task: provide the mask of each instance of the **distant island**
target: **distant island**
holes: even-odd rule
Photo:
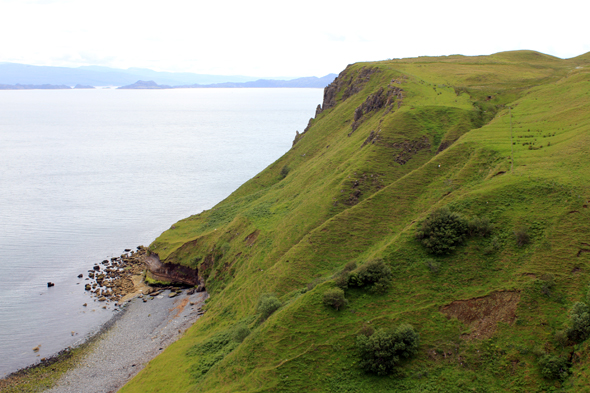
[[[71,89],[71,86],[62,85],[58,85],[44,84],[40,85],[26,84],[28,85],[18,84],[13,85],[5,84],[0,84],[0,90],[20,90],[43,89]]]
[[[129,85],[118,87],[118,89],[169,89],[173,87],[166,85],[160,85],[156,84],[154,81],[146,81],[138,80],[138,81],[130,85]]]
[[[337,74],[329,74],[321,78],[315,77],[305,77],[288,80],[281,80],[261,79],[254,81],[238,83],[234,82],[219,83],[203,85],[195,84],[192,85],[176,86],[178,88],[323,88],[330,84],[336,78]]]
[[[230,82],[210,84],[197,84],[172,86],[166,85],[159,85],[153,81],[145,81],[139,80],[132,84],[120,87],[117,89],[160,89],[183,88],[323,88],[328,85],[336,78],[337,74],[329,74],[321,78],[315,77],[308,77],[298,78],[291,80],[279,80],[261,79],[254,81],[244,82],[240,83],[236,82]]]
[[[74,89],[95,89],[95,87],[94,86],[78,84],[76,85],[75,85]]]
[[[158,86],[167,85],[173,87],[209,87],[312,87],[323,88],[335,79],[336,74],[330,74],[321,78],[311,77],[291,79],[284,77],[268,77],[260,76],[256,77],[239,75],[218,75],[198,74],[187,72],[163,72],[139,68],[120,69],[101,66],[84,66],[75,68],[65,67],[41,66],[13,63],[0,63],[0,84],[13,85],[31,85],[40,86],[46,84],[71,86],[128,86],[139,80],[146,81],[154,81]],[[151,89],[160,87],[146,87]]]

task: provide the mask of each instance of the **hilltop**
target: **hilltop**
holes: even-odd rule
[[[148,247],[152,257],[161,260],[169,271],[186,272],[190,267],[210,294],[205,315],[120,391],[125,392],[189,391],[212,392],[409,392],[588,391],[590,383],[587,334],[590,327],[587,299],[590,267],[590,115],[590,54],[564,60],[533,51],[514,51],[485,56],[424,57],[351,64],[328,86],[315,116],[287,153],[212,209],[177,222]],[[417,351],[408,351],[386,377],[363,369],[358,345],[379,335],[380,329],[396,329],[407,324],[420,336]],[[334,308],[324,303],[324,296],[342,286],[348,303]]]

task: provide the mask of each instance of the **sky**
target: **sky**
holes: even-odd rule
[[[479,1],[425,1],[413,0],[365,1],[299,0],[295,1],[173,0],[159,1],[139,0],[0,0],[0,13],[3,17],[0,26],[0,62],[73,67],[85,65],[100,65],[118,68],[141,67],[159,71],[190,72],[202,74],[280,77],[323,76],[329,73],[339,73],[349,63],[431,55],[484,55],[509,50],[530,49],[563,58],[573,57],[590,51],[590,35],[586,29],[588,13],[583,1],[564,0],[555,2],[511,0]]]

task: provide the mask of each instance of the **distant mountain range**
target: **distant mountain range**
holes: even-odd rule
[[[231,76],[185,73],[161,72],[138,68],[120,69],[98,66],[84,66],[76,68],[28,65],[13,63],[0,63],[0,89],[11,89],[36,88],[31,86],[55,85],[59,87],[80,85],[93,86],[127,86],[142,80],[152,81],[158,85],[165,85],[173,87],[325,87],[335,78],[336,74],[330,74],[322,78],[312,77],[287,80],[278,80],[279,78],[261,78],[237,75]]]
[[[167,85],[159,85],[153,81],[144,81],[140,80],[132,84],[120,87],[117,89],[160,89],[183,88],[323,88],[330,84],[336,77],[336,74],[330,74],[321,78],[311,77],[298,78],[290,80],[277,80],[261,79],[254,81],[240,83],[230,82],[203,85],[199,84],[171,86]]]

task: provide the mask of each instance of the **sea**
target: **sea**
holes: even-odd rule
[[[55,354],[65,348],[78,345],[118,312],[94,301],[84,289],[85,279],[76,276],[86,273],[96,263],[142,245],[146,246],[178,220],[211,208],[290,149],[296,131],[303,131],[322,99],[323,89],[209,89],[121,90],[102,88],[98,89],[0,91],[0,378]]]

